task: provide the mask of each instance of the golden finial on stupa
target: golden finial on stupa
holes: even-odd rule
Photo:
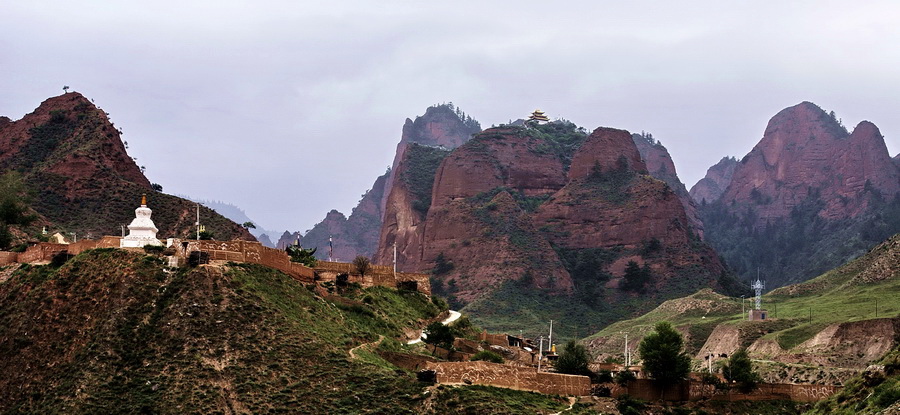
[[[142,194],[142,199],[141,204],[142,206],[146,206],[147,203],[146,194]]]

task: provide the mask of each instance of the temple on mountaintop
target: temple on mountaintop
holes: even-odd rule
[[[549,119],[541,110],[537,109],[529,116],[529,121],[545,122],[549,122]]]
[[[146,195],[143,195],[140,208],[139,206],[135,211],[136,218],[128,225],[129,235],[123,238],[120,243],[120,248],[141,248],[147,245],[151,245],[162,246],[163,244],[156,237],[158,230],[151,219],[152,210],[147,207]]]

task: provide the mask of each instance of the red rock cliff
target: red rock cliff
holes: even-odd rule
[[[717,201],[731,182],[734,171],[739,163],[734,157],[723,157],[719,162],[708,169],[705,177],[696,183],[690,190],[690,195],[697,204],[710,203]]]
[[[675,192],[683,206],[693,232],[703,239],[703,225],[695,204],[684,184],[680,181],[672,158],[665,147],[648,133],[632,134],[632,140],[639,150],[641,157],[645,163],[650,174],[655,178],[663,181]]]
[[[900,174],[888,153],[882,136],[875,125],[867,121],[860,122],[851,135],[832,117],[812,103],[805,102],[781,111],[771,119],[761,140],[736,168],[731,182],[721,198],[727,205],[752,206],[756,213],[758,226],[788,216],[793,208],[815,193],[826,205],[818,214],[828,220],[855,217],[867,209],[869,199],[867,192],[876,191],[888,200],[900,191]]]
[[[391,235],[401,235],[405,229],[416,234],[415,243],[398,243],[400,269],[430,269],[438,257],[453,264],[453,269],[437,276],[444,285],[457,287],[457,298],[468,302],[487,295],[506,281],[527,278],[533,287],[558,294],[572,293],[575,288],[571,277],[555,252],[554,246],[574,250],[600,248],[620,251],[624,261],[607,264],[611,273],[619,277],[628,259],[650,264],[657,276],[654,283],[662,285],[682,269],[698,266],[705,270],[707,277],[718,276],[722,269],[717,256],[706,246],[692,240],[690,222],[680,199],[665,183],[650,176],[630,133],[610,128],[599,128],[576,145],[577,150],[559,150],[565,146],[546,137],[553,129],[540,130],[506,126],[486,130],[444,158],[435,174],[431,202],[426,217],[414,217],[404,226],[400,220],[386,220],[382,236],[382,247],[392,245]],[[640,252],[653,243],[667,254],[643,257]],[[388,249],[379,252],[382,261],[387,259]],[[397,198],[398,185],[389,200]],[[710,279],[703,286],[716,284]]]

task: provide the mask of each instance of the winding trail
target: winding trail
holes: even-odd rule
[[[552,415],[559,415],[563,412],[566,412],[571,410],[574,406],[574,405],[577,401],[578,400],[574,397],[569,396],[568,399],[569,403],[569,407],[566,409],[562,411],[555,413],[549,414]]]
[[[444,325],[447,325],[455,321],[461,317],[461,313],[457,311],[452,310],[448,310],[449,316],[440,323]],[[418,338],[408,341],[407,344],[415,344],[420,342],[428,336],[419,329],[420,336]]]
[[[374,347],[378,347],[384,339],[384,335],[379,335],[379,338],[375,341],[368,343],[364,343],[349,350],[349,354],[352,359],[357,359],[358,357],[356,353],[357,350],[363,347],[370,346]]]

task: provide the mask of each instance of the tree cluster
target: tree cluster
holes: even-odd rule
[[[690,358],[683,350],[683,338],[669,322],[660,322],[655,327],[655,331],[644,337],[639,346],[639,351],[644,370],[654,379],[666,386],[673,384],[687,377],[690,371]]]
[[[620,286],[623,290],[643,293],[646,289],[646,285],[652,280],[652,272],[647,263],[642,268],[634,261],[629,261],[626,267],[624,276]]]
[[[28,214],[28,208],[25,202],[27,199],[25,188],[20,175],[15,172],[8,172],[0,176],[0,249],[7,250],[14,240],[9,228],[11,226],[27,226],[37,219],[36,215]]]

